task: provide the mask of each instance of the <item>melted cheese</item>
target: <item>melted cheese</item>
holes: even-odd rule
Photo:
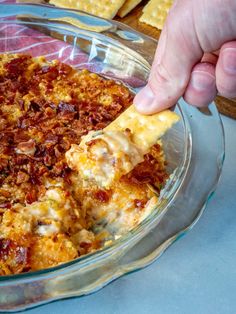
[[[93,180],[103,187],[109,187],[122,176],[128,173],[139,163],[143,161],[143,153],[124,132],[119,131],[97,132],[92,131],[88,135],[84,137],[80,145],[72,145],[71,149],[66,154],[68,164],[72,169],[76,169],[85,180]]]
[[[59,225],[55,223],[52,223],[48,225],[42,225],[37,228],[36,233],[37,233],[42,236],[50,236],[54,234],[56,234],[60,232],[60,227]]]
[[[62,232],[73,227],[80,229],[80,225],[75,223],[73,219],[75,218],[79,219],[80,217],[79,213],[76,208],[71,197],[65,195],[63,188],[59,187],[50,187],[46,192],[44,196],[40,201],[37,201],[23,208],[25,214],[32,217],[36,220],[41,222],[36,228],[36,233],[42,235],[46,236],[50,236],[57,233]]]
[[[163,133],[167,125],[162,113],[158,118],[138,115],[133,106],[122,116],[121,112],[132,103],[133,96],[125,86],[84,70],[78,72],[74,69],[58,61],[48,62],[44,57],[34,58],[22,55],[0,55],[0,75],[3,79],[1,99],[2,123],[2,133],[1,143],[3,148],[1,156],[3,172],[3,183],[0,190],[0,245],[4,248],[0,265],[0,276],[30,270],[37,270],[58,265],[98,249],[136,227],[155,207],[157,203],[155,192],[149,190],[146,181],[145,171],[157,173],[157,182],[162,184],[165,173],[164,158],[157,148],[151,155],[156,161],[143,156],[156,141],[156,137]],[[82,135],[93,128],[92,119],[99,108],[97,123],[103,123],[103,114],[108,113],[107,123],[114,119],[103,131],[90,133],[84,138],[79,146],[73,143],[79,143]],[[67,163],[74,171],[68,171],[64,158],[65,150],[71,145],[71,150],[66,153]],[[32,179],[40,174],[40,184],[35,187]],[[48,132],[56,136],[48,138]],[[133,173],[126,174],[137,166]],[[30,84],[36,79],[38,84]],[[106,187],[101,189],[96,183]],[[27,159],[27,164],[20,162]],[[8,135],[10,130],[14,137]],[[82,118],[86,111],[86,119]],[[136,165],[144,160],[144,164]],[[37,110],[40,106],[40,116]],[[159,124],[154,127],[154,122]]]
[[[154,192],[148,189],[148,187],[143,185],[138,185],[127,182],[117,182],[110,199],[108,203],[103,203],[95,200],[92,194],[87,194],[83,196],[83,207],[86,212],[90,212],[92,217],[94,217],[93,230],[97,233],[106,230],[111,234],[116,236],[124,234],[139,224],[157,205],[158,199]],[[143,200],[143,207],[138,206],[136,200]]]

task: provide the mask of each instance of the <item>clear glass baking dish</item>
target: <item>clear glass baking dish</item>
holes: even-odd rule
[[[163,137],[164,149],[168,163],[168,170],[172,175],[162,192],[158,206],[137,228],[102,250],[56,267],[36,272],[0,277],[0,312],[8,312],[25,309],[55,300],[88,294],[97,290],[116,278],[148,265],[163,253],[166,248],[192,228],[199,218],[216,187],[222,168],[224,157],[224,135],[221,120],[214,104],[210,105],[208,109],[198,109],[188,105],[181,99],[174,109],[181,117],[181,121]],[[79,69],[86,68],[107,77],[113,78],[124,83],[132,90],[136,92],[146,84],[157,43],[156,41],[117,22],[104,20],[78,11],[60,9],[39,5],[7,5],[1,4],[0,9],[0,53],[29,53],[34,56],[44,55],[49,59],[58,59]]]

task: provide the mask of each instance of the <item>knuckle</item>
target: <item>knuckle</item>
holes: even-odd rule
[[[186,87],[188,82],[186,77],[185,76],[179,77],[181,76],[176,76],[173,72],[168,70],[168,68],[163,64],[165,63],[162,63],[155,66],[154,67],[149,79],[151,87],[154,89],[161,86],[167,88],[173,92],[174,93],[177,91],[184,91]]]
[[[224,82],[226,83],[221,84],[223,83],[217,83],[217,89],[219,94],[224,97],[228,98],[232,98],[236,97],[236,83],[228,82],[230,83]]]

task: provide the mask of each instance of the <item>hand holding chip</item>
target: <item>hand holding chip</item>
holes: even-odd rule
[[[174,5],[170,11],[165,25],[161,35],[154,62],[152,68],[148,84],[140,93],[136,95],[134,102],[141,113],[149,114],[157,112],[174,105],[182,95],[188,103],[200,107],[208,105],[215,97],[217,92],[223,96],[230,98],[236,97],[236,26],[235,22],[236,8],[236,0],[230,0],[221,1],[217,0],[201,0],[197,1],[193,0],[178,0]]]

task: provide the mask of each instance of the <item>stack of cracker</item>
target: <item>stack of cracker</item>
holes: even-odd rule
[[[80,1],[74,0],[50,0],[49,3],[55,5],[59,7],[75,9],[87,12],[88,13],[99,16],[103,18],[110,19],[114,18],[117,14],[120,17],[124,17],[139,4],[143,0],[78,0]]]
[[[50,0],[49,3],[59,7],[81,10],[82,11],[108,19],[113,19],[116,15],[122,18],[124,17],[139,4],[143,0],[79,0],[81,1],[73,0]],[[140,21],[153,26],[157,28],[162,29],[168,12],[174,1],[175,0],[150,0],[144,8]]]

